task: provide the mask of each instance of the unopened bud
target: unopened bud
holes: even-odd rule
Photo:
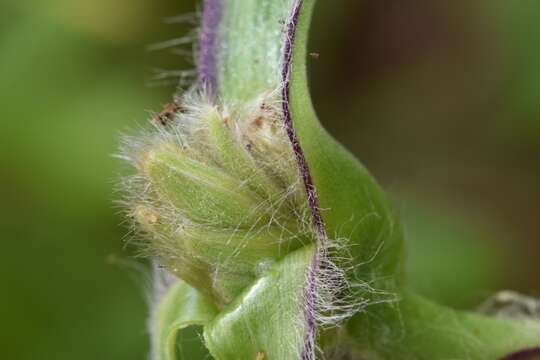
[[[157,256],[167,269],[214,299],[217,305],[226,304],[272,263],[312,240],[312,235],[306,228],[304,192],[298,186],[298,171],[285,132],[267,108],[258,108],[255,114],[248,109],[237,109],[229,115],[213,106],[201,104],[191,106],[193,111],[180,114],[175,122],[163,128],[151,140],[137,139],[133,142],[138,146],[126,157],[133,160],[138,171],[133,188],[128,188],[128,198],[133,202],[132,213],[150,254]]]
[[[145,156],[144,171],[159,198],[164,201],[168,201],[183,212],[190,219],[198,223],[213,225],[217,227],[241,227],[250,226],[261,221],[266,222],[270,220],[269,216],[261,206],[262,200],[257,194],[246,187],[240,179],[233,177],[214,165],[193,159],[181,148],[168,145],[157,149],[152,149],[149,154]]]

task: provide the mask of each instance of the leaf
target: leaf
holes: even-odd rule
[[[298,19],[292,53],[289,96],[291,116],[295,130],[304,153],[315,185],[329,237],[346,239],[355,262],[359,263],[372,262],[370,267],[357,268],[358,275],[366,279],[394,276],[401,271],[402,245],[403,234],[386,197],[375,180],[357,159],[328,133],[319,122],[310,97],[306,66],[308,33],[314,4],[313,0],[303,1],[303,6]]]
[[[153,353],[153,358],[161,360],[177,360],[177,337],[179,333],[191,326],[198,325],[205,325],[215,317],[218,311],[213,304],[196,290],[186,283],[182,281],[178,281],[168,292],[162,300],[155,311],[153,322]]]
[[[265,275],[261,277],[241,294],[234,302],[221,311],[219,315],[205,327],[205,337],[206,343],[212,355],[218,360],[234,360],[239,359],[254,360],[264,355],[264,359],[298,360],[303,350],[303,346],[306,334],[306,322],[303,316],[304,292],[306,279],[315,250],[314,246],[307,246],[288,255],[278,263]]]
[[[512,352],[537,346],[540,340],[540,322],[531,320],[511,320],[500,318],[493,318],[469,312],[457,311],[434,303],[408,291],[403,291],[399,307],[394,308],[378,306],[372,307],[366,316],[352,318],[348,325],[349,334],[355,339],[355,345],[360,349],[375,349],[377,354],[377,359],[394,360],[399,353],[399,360],[463,359],[476,360],[491,360],[500,359]]]

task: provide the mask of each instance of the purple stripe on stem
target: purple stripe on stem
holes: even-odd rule
[[[307,195],[308,201],[312,216],[312,222],[316,230],[320,246],[314,255],[310,267],[307,278],[307,283],[304,292],[304,300],[305,304],[304,315],[306,319],[307,331],[303,349],[301,355],[301,360],[310,360],[314,358],[315,349],[316,327],[316,309],[317,283],[316,279],[321,255],[319,249],[323,249],[327,238],[325,225],[321,215],[319,201],[311,174],[303,151],[298,139],[293,123],[290,106],[290,81],[294,43],[296,32],[301,10],[304,2],[303,0],[297,0],[291,17],[287,27],[287,36],[284,51],[284,58],[282,72],[282,79],[283,83],[282,92],[282,107],[284,118],[285,127],[296,158]]]
[[[509,355],[501,359],[502,360],[532,360],[540,357],[540,347],[536,347],[538,348],[533,348],[520,351]]]
[[[202,24],[199,44],[200,44],[198,64],[199,80],[202,87],[212,95],[214,95],[217,89],[217,63],[218,31],[220,22],[222,17],[223,9],[222,0],[205,0],[203,9]]]
[[[300,168],[300,172],[307,192],[309,206],[311,210],[313,223],[318,233],[322,235],[326,233],[320,210],[319,201],[308,165],[294,129],[290,108],[290,80],[293,46],[297,27],[301,9],[304,1],[298,0],[296,4],[290,21],[288,25],[286,42],[284,52],[284,60],[282,72],[282,78],[283,82],[282,95],[283,99],[282,108],[284,115],[285,126]]]

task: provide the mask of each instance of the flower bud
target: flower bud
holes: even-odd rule
[[[194,286],[200,288],[218,302],[228,302],[248,284],[252,281],[272,263],[284,255],[297,249],[309,241],[306,237],[285,233],[275,226],[257,228],[249,230],[237,229],[218,229],[211,227],[196,225],[187,221],[171,227],[170,222],[165,221],[157,212],[139,204],[134,212],[134,216],[140,227],[153,240],[149,250],[158,249],[157,255],[163,260],[164,264],[169,270]]]
[[[244,179],[249,187],[263,196],[267,196],[274,197],[279,196],[281,191],[272,180],[268,178],[261,167],[257,168],[257,164],[239,138],[234,129],[235,124],[231,121],[229,116],[221,117],[216,111],[208,115],[208,128],[211,141],[221,162],[231,173],[239,178]]]
[[[127,190],[131,211],[148,253],[157,257],[167,269],[213,299],[216,304],[224,305],[265,271],[272,263],[309,242],[313,241],[311,232],[307,228],[305,195],[299,186],[298,171],[285,133],[273,115],[257,106],[234,110],[231,116],[213,106],[194,103],[191,111],[176,115],[176,120],[149,137],[145,134],[131,142],[136,144],[126,157],[134,162],[138,173],[135,177],[137,186],[128,186]]]
[[[172,145],[166,145],[149,151],[144,158],[143,170],[160,200],[169,202],[184,212],[187,217],[196,222],[221,227],[248,227],[260,221],[270,222],[270,215],[260,207],[262,200],[257,194],[246,187],[243,183],[212,164],[198,161],[189,157],[189,153],[180,147]]]

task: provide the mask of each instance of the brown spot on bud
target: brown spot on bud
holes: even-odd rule
[[[173,117],[182,110],[181,106],[177,103],[176,102],[172,102],[165,105],[164,109],[158,114],[153,118],[153,121],[163,126],[165,126],[171,121],[175,118]]]
[[[262,116],[258,116],[254,121],[253,123],[256,127],[260,129],[260,127],[261,129],[264,123],[264,118]]]

